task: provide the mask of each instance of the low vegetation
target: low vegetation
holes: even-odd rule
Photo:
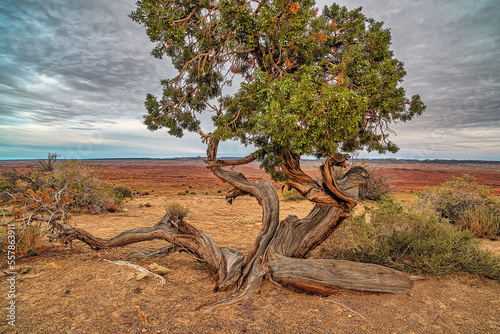
[[[73,197],[73,193],[66,195],[62,190],[58,191],[51,189],[42,192],[41,190],[35,191],[29,189],[23,194],[17,194],[10,200],[6,203],[0,202],[0,203],[9,207],[9,210],[1,208],[2,216],[0,234],[0,242],[2,245],[2,251],[6,251],[6,246],[10,247],[12,244],[7,236],[11,237],[14,230],[14,237],[16,252],[21,255],[26,256],[36,255],[41,244],[42,239],[44,235],[48,235],[49,239],[53,240],[57,234],[69,226],[69,221],[71,218],[69,211],[70,206],[74,203]]]
[[[71,209],[82,209],[90,211],[92,213],[102,213],[108,211],[115,211],[120,203],[124,198],[132,196],[132,192],[128,187],[120,186],[114,187],[103,182],[99,176],[99,172],[98,168],[78,161],[72,160],[57,161],[57,154],[49,153],[47,160],[38,160],[38,168],[25,173],[21,173],[14,169],[3,173],[3,177],[0,181],[0,191],[2,191],[1,200],[7,201],[19,194],[26,194],[27,190],[38,191],[45,191],[49,189],[57,191],[61,191],[64,196],[72,195],[73,201],[71,205]]]
[[[38,167],[28,172],[21,173],[14,169],[3,173],[0,183],[0,209],[3,217],[0,217],[0,238],[1,250],[5,251],[8,224],[15,226],[16,248],[20,254],[28,256],[37,254],[44,234],[50,236],[59,231],[67,224],[70,217],[69,211],[86,210],[92,213],[101,213],[109,211],[116,211],[121,202],[127,197],[132,197],[132,192],[128,187],[120,186],[113,187],[105,183],[100,179],[97,168],[74,160],[57,161],[57,154],[49,153],[47,160],[38,160]]]
[[[120,199],[131,198],[132,196],[132,191],[129,187],[120,185],[113,187],[113,191],[116,197]]]
[[[299,201],[304,199],[305,198],[294,189],[293,188],[289,190],[285,188],[284,188],[281,195],[282,195],[283,199],[290,201]]]
[[[171,203],[166,206],[166,213],[170,214],[173,217],[177,217],[175,218],[181,219],[185,218],[189,212],[189,209],[183,205],[179,203]]]
[[[465,174],[461,177],[454,177],[440,186],[426,189],[418,194],[418,198],[422,204],[431,208],[443,217],[447,219],[452,223],[462,228],[470,230],[478,237],[488,237],[494,239],[500,235],[500,205],[492,196],[489,188],[478,184],[473,176]]]
[[[359,192],[359,199],[362,200],[381,201],[383,197],[390,196],[392,193],[393,187],[389,183],[388,176],[382,172],[381,168],[368,166],[365,165],[364,167],[368,173],[369,177],[366,181],[365,184],[360,187]]]
[[[457,223],[457,225],[463,229],[471,230],[476,236],[494,239],[498,239],[500,232],[500,210],[494,208],[490,206],[474,206],[467,209],[461,216]]]
[[[441,275],[460,272],[466,272],[500,280],[500,258],[493,256],[491,252],[484,251],[475,239],[474,234],[467,230],[460,230],[431,208],[427,208],[417,204],[409,208],[405,208],[391,199],[386,198],[375,208],[367,208],[363,214],[355,216],[341,226],[338,232],[333,235],[329,242],[330,246],[322,249],[334,258],[384,265],[399,270],[415,274],[434,275]]]

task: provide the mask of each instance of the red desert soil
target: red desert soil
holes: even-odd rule
[[[500,333],[500,287],[499,282],[470,275],[459,275],[416,282],[413,289],[403,294],[385,294],[342,291],[325,298],[303,294],[266,282],[259,293],[246,301],[216,309],[208,314],[195,310],[202,304],[225,297],[227,293],[212,293],[213,284],[203,265],[184,253],[147,261],[133,260],[138,264],[146,267],[153,262],[173,270],[166,277],[166,285],[151,277],[136,281],[136,269],[109,263],[103,260],[119,260],[131,251],[145,248],[154,249],[165,245],[159,242],[144,243],[113,250],[94,252],[83,244],[75,242],[73,249],[61,245],[46,243],[38,256],[17,259],[16,292],[16,327],[9,326],[3,312],[0,321],[0,333],[371,333]],[[224,185],[208,172],[199,161],[185,160],[121,160],[93,161],[102,168],[103,177],[111,183],[129,185],[136,194],[119,212],[97,215],[75,214],[75,224],[105,239],[127,229],[153,225],[162,218],[166,204],[178,201],[191,209],[186,219],[214,238],[219,246],[231,246],[246,251],[260,229],[260,208],[256,200],[246,197],[238,198],[231,207],[224,200]],[[466,172],[472,174],[482,183],[500,189],[500,164],[456,166],[400,163],[380,164],[392,177],[393,184],[405,184],[404,191],[416,191],[426,185],[436,185],[453,175],[459,176]],[[308,202],[282,201],[281,217],[291,214],[306,215],[312,206]],[[0,282],[0,290],[5,295],[0,300],[0,309],[7,311],[8,276],[4,275]],[[255,179],[266,176],[255,166],[235,168]],[[20,164],[0,163],[0,171],[10,167],[23,168]],[[498,242],[489,242],[488,246],[500,253]],[[305,170],[311,171],[318,162],[307,162]],[[180,191],[189,192],[189,196],[176,195]],[[332,303],[327,300],[338,302],[352,310]]]

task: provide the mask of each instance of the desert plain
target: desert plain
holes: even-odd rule
[[[198,309],[200,305],[229,296],[227,292],[212,292],[213,284],[204,265],[185,253],[178,253],[162,258],[132,261],[146,268],[154,263],[170,269],[164,285],[155,277],[138,278],[136,269],[107,262],[119,260],[134,250],[159,248],[166,244],[156,241],[127,246],[119,249],[92,251],[84,244],[75,241],[72,247],[46,241],[38,255],[16,259],[16,327],[9,326],[5,316],[8,305],[7,293],[8,285],[5,264],[2,260],[0,333],[500,333],[500,283],[496,281],[468,274],[460,274],[417,281],[410,291],[400,294],[369,293],[341,290],[327,297],[314,296],[293,291],[266,281],[260,292],[246,301],[218,308],[208,314]],[[224,201],[225,192],[230,189],[207,170],[200,159],[185,158],[181,159],[152,159],[96,160],[88,161],[101,169],[100,173],[106,182],[129,186],[134,194],[118,211],[94,215],[86,213],[75,214],[73,223],[102,238],[109,238],[127,229],[153,225],[162,218],[167,204],[175,202],[185,205],[190,211],[186,220],[212,237],[220,247],[231,246],[244,251],[248,249],[261,228],[261,213],[257,200],[247,197],[238,198],[231,206]],[[500,196],[500,162],[421,161],[383,160],[369,162],[387,175],[398,200],[407,201],[423,187],[438,185],[451,177],[469,173],[481,184],[487,185]],[[313,206],[306,201],[283,201],[280,208],[281,219],[290,214],[305,216]],[[256,163],[235,167],[252,181],[269,179]],[[0,171],[8,169],[27,170],[33,161],[0,161]],[[319,175],[319,161],[306,161],[303,166],[313,177]],[[483,246],[500,256],[500,241],[481,240]],[[326,240],[325,247],[333,246]]]

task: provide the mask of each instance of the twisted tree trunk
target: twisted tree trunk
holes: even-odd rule
[[[336,165],[344,166],[348,156],[336,155],[331,157],[321,166],[322,183],[315,181],[300,169],[299,158],[289,154],[283,157],[285,162],[282,168],[291,178],[285,186],[295,189],[307,199],[315,203],[314,207],[306,217],[300,219],[294,215],[279,221],[279,198],[271,182],[250,183],[243,174],[222,169],[222,167],[247,163],[254,159],[250,156],[241,160],[224,161],[216,159],[218,142],[212,138],[209,144],[205,161],[215,176],[234,187],[225,197],[230,204],[239,196],[246,195],[255,196],[262,208],[262,228],[246,256],[238,250],[231,248],[219,248],[210,237],[200,230],[181,219],[167,215],[158,223],[152,227],[135,229],[124,232],[110,239],[100,239],[79,228],[65,229],[58,237],[64,241],[79,240],[96,249],[111,248],[148,240],[162,239],[172,245],[151,253],[143,252],[142,256],[156,256],[168,254],[180,249],[187,251],[197,258],[206,262],[209,272],[215,283],[214,291],[233,290],[230,298],[204,305],[207,312],[218,306],[235,302],[248,298],[258,291],[264,279],[267,278],[278,284],[298,290],[321,295],[327,295],[340,289],[352,289],[362,291],[387,292],[403,292],[411,288],[416,277],[381,266],[344,261],[320,259],[305,259],[305,256],[331,235],[350,214],[357,201],[359,187],[367,177],[366,171],[360,167],[351,168],[343,177],[336,181],[331,168]]]

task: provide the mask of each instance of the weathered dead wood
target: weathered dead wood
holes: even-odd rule
[[[282,156],[285,161],[281,168],[290,176],[291,180],[286,183],[287,188],[294,188],[304,197],[310,201],[317,204],[347,207],[350,211],[356,205],[358,195],[357,190],[366,180],[368,174],[362,167],[357,167],[345,174],[342,178],[343,182],[342,187],[337,183],[333,175],[333,166],[346,166],[345,160],[349,158],[349,155],[341,154],[335,154],[329,157],[320,168],[322,176],[322,183],[317,182],[304,172],[302,170],[300,166],[300,157],[288,153]]]
[[[121,260],[128,261],[135,259],[154,258],[159,258],[167,256],[175,253],[181,250],[182,248],[171,245],[170,245],[154,250],[148,250],[132,251],[123,258]]]
[[[124,265],[135,269],[149,276],[157,277],[160,281],[161,284],[165,284],[166,282],[165,278],[157,274],[153,273],[145,268],[141,266],[125,261],[121,260],[122,261],[114,261],[106,260],[106,259],[103,261],[117,265]]]
[[[340,289],[350,289],[364,291],[399,293],[411,288],[416,277],[377,265],[320,259],[303,259],[347,219],[357,202],[358,191],[368,175],[362,167],[353,167],[338,180],[334,178],[333,167],[338,165],[343,166],[348,156],[339,154],[329,157],[321,167],[322,181],[315,181],[300,169],[299,157],[289,154],[284,156],[285,164],[281,167],[291,178],[287,185],[296,189],[316,205],[306,217],[289,216],[280,221],[278,195],[271,182],[250,182],[243,174],[221,168],[221,166],[236,165],[243,161],[253,161],[253,157],[232,161],[217,160],[218,140],[209,135],[206,164],[215,176],[233,187],[226,197],[230,204],[239,196],[248,195],[255,197],[262,208],[262,228],[245,257],[239,250],[231,248],[219,248],[211,238],[202,231],[184,221],[167,214],[157,225],[129,230],[109,239],[96,238],[82,229],[68,228],[58,235],[60,239],[67,242],[77,239],[97,250],[122,246],[147,240],[162,239],[171,245],[152,252],[137,252],[137,256],[161,256],[181,249],[206,262],[215,284],[214,290],[233,290],[230,298],[202,305],[209,311],[216,307],[240,301],[250,297],[260,289],[263,279],[268,278],[277,283],[297,290],[323,295],[328,295]]]
[[[219,248],[210,237],[200,230],[182,220],[183,219],[174,222],[169,214],[166,214],[160,222],[151,227],[145,227],[129,230],[121,233],[116,236],[109,239],[104,239],[96,237],[84,230],[79,228],[68,228],[61,232],[58,237],[63,242],[68,243],[74,240],[80,240],[96,250],[120,247],[139,242],[159,239],[166,241],[175,247],[178,247],[199,259],[206,262],[211,276],[214,280],[216,284],[214,290],[222,290],[227,289],[235,284],[239,277],[238,273],[241,267],[244,257],[242,253],[236,249],[226,248]]]
[[[337,260],[319,259],[302,259],[279,256],[275,259],[271,260],[267,263],[270,269],[270,275],[273,280],[281,285],[293,288],[301,291],[323,295],[329,295],[342,289],[362,291],[398,293],[405,292],[413,286],[413,282],[417,277],[378,265]]]

